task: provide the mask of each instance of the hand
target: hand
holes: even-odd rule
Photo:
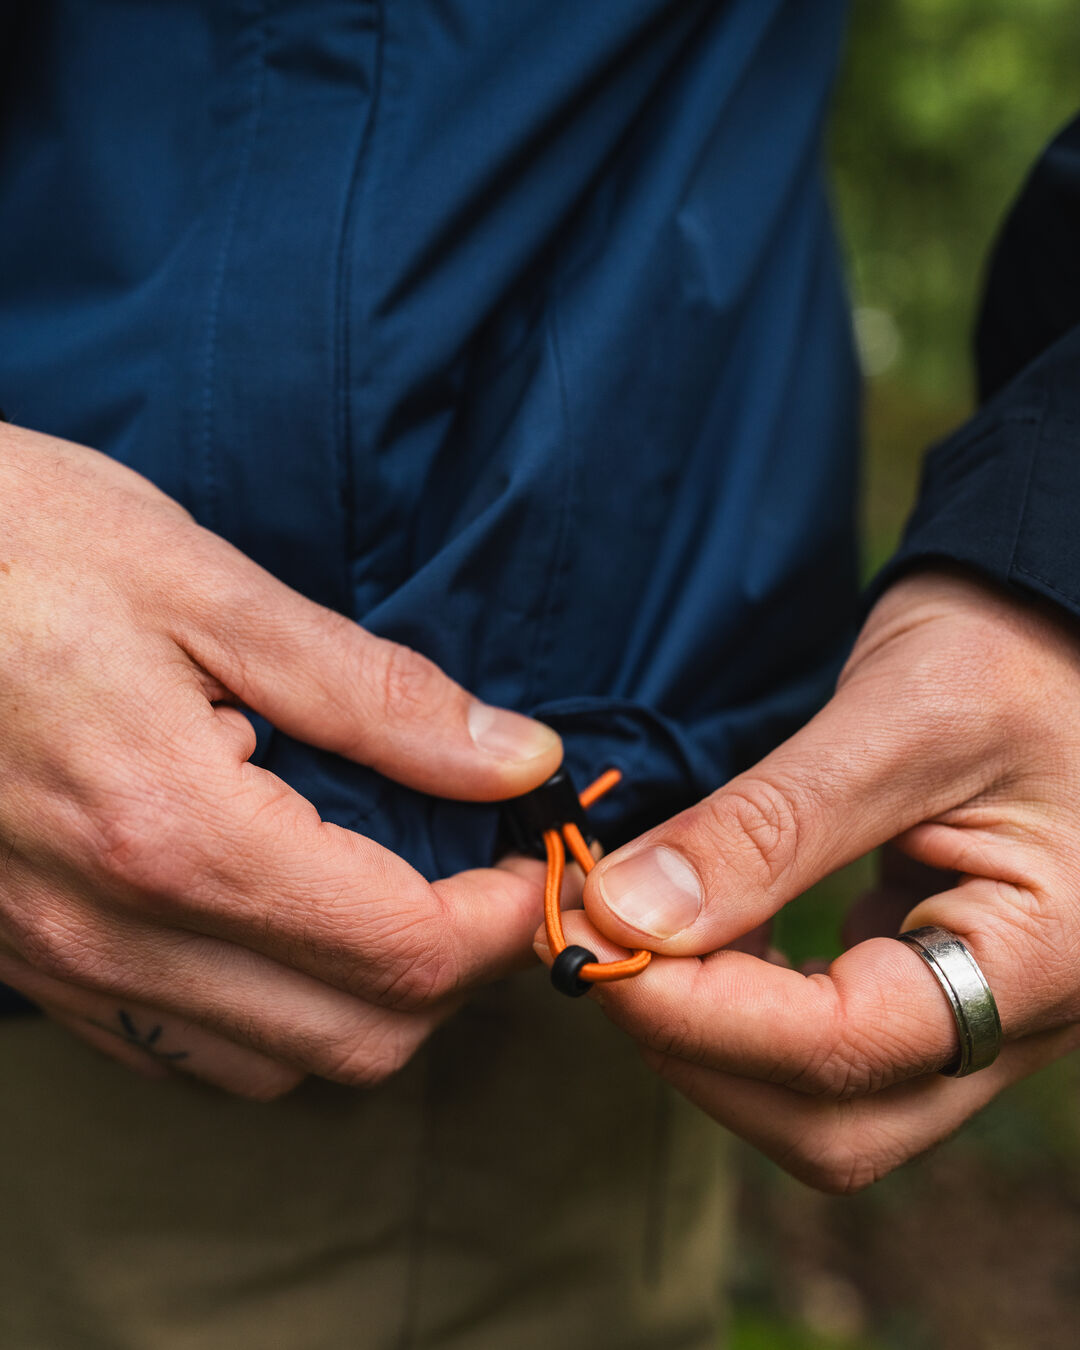
[[[642,975],[599,992],[605,1012],[640,1042],[649,1063],[707,1112],[811,1184],[836,1192],[858,1189],[950,1133],[1006,1086],[1080,1044],[1080,643],[1069,621],[962,577],[922,572],[895,585],[874,608],[830,703],[796,736],[706,800],[609,856],[590,876],[571,939],[610,957],[613,943],[662,953]],[[940,924],[966,941],[996,995],[1006,1042],[995,1065],[958,1081],[935,1074],[957,1053],[956,1028],[942,991],[916,952],[882,935],[857,942],[823,973],[806,975],[728,947],[828,873],[891,839],[906,858],[916,904],[893,882],[859,909],[863,933]],[[920,864],[950,875],[934,887]]]
[[[501,799],[540,784],[560,763],[561,744],[548,727],[477,702],[419,655],[372,635],[281,585],[134,473],[90,450],[4,425],[0,437],[0,977],[95,1044],[151,1072],[179,1068],[251,1096],[276,1096],[309,1071],[351,1083],[375,1082],[401,1064],[471,984],[503,973],[527,948],[540,911],[536,886],[508,872],[486,871],[430,885],[396,856],[354,833],[323,823],[312,806],[274,776],[249,764],[255,733],[237,705],[251,707],[293,737],[352,758],[420,791],[473,800]]]

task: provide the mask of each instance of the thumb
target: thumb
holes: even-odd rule
[[[754,767],[701,802],[606,857],[591,873],[585,888],[585,907],[594,926],[618,943],[673,955],[713,953],[763,922],[819,880],[909,828],[968,798],[982,786],[978,737],[965,735],[963,717],[957,717],[946,754],[941,753],[941,699],[935,699],[921,723],[918,703],[901,680],[851,680],[803,729]]]
[[[209,536],[223,584],[209,604],[204,593],[184,606],[182,642],[189,654],[241,701],[293,738],[348,757],[418,791],[464,800],[496,800],[520,794],[543,782],[562,762],[562,742],[552,729],[521,714],[482,703],[441,671],[434,663],[405,646],[374,636],[340,614],[313,603],[280,582],[216,536]]]

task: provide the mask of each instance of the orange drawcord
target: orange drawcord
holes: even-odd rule
[[[607,770],[591,784],[582,791],[579,797],[582,807],[587,810],[600,798],[621,781],[622,775],[618,769],[612,768]]]
[[[578,826],[567,822],[560,830],[552,828],[543,832],[547,858],[547,873],[545,889],[545,925],[549,947],[553,957],[557,957],[567,949],[560,908],[561,889],[565,871],[567,849],[586,875],[593,869],[595,862]],[[609,962],[588,961],[575,971],[578,978],[589,983],[609,982],[638,974],[650,963],[652,952],[640,950],[625,958]],[[621,772],[611,768],[582,792],[579,799],[583,808],[587,808],[621,780]]]

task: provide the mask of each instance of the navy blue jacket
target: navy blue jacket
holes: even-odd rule
[[[540,715],[560,729],[575,776],[618,765],[626,783],[596,810],[601,832],[613,844],[709,791],[797,726],[827,694],[856,615],[853,497],[857,390],[843,286],[822,178],[821,125],[842,28],[843,0],[514,0],[446,0],[385,5],[376,0],[183,0],[166,4],[24,0],[0,16],[0,402],[15,421],[95,446],[140,470],[283,580],[384,635],[415,646],[484,698]],[[260,760],[312,799],[326,818],[372,835],[434,877],[489,859],[496,812],[427,799],[271,731],[261,739]],[[925,549],[986,566],[934,526],[959,510],[977,539],[986,502],[951,469],[929,483],[900,567]]]

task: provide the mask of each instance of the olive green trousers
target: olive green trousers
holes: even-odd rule
[[[399,1076],[378,1091],[360,1092],[313,1080],[270,1106],[238,1101],[186,1079],[155,1083],[104,1059],[43,1018],[0,1020],[0,1350],[566,1350],[716,1350],[729,1224],[721,1132],[650,1076],[631,1045],[588,1002],[560,999],[539,972],[492,988],[449,1024]]]

